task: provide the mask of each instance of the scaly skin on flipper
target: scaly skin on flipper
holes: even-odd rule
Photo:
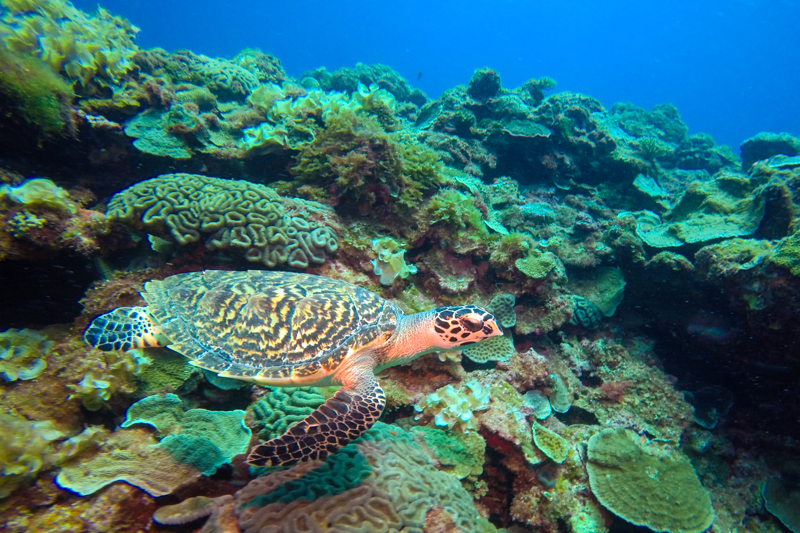
[[[168,341],[161,332],[160,327],[154,323],[146,308],[142,307],[124,307],[118,308],[95,319],[84,333],[84,342],[103,351],[119,350],[126,351],[137,348],[166,346]]]
[[[378,420],[385,406],[384,394],[373,374],[373,364],[371,360],[366,360],[349,367],[347,376],[343,376],[344,386],[323,404],[303,420],[291,427],[281,436],[256,446],[248,456],[247,463],[253,466],[286,466],[307,460],[324,459],[364,433]]]

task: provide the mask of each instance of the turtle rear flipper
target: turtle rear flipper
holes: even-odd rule
[[[155,323],[145,307],[122,307],[95,318],[86,330],[83,337],[87,344],[104,351],[120,350],[125,351],[135,348],[154,347],[164,346],[169,342],[162,333],[160,327]]]
[[[248,456],[247,463],[253,466],[287,466],[307,460],[324,459],[367,431],[380,416],[385,405],[385,397],[369,366],[354,380],[350,380],[321,406],[303,420],[291,427],[281,436],[256,446]]]

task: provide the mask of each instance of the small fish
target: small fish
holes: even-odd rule
[[[422,76],[422,71],[420,71],[418,72],[417,81],[419,81]]]

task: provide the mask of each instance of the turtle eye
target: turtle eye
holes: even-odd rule
[[[459,318],[461,326],[466,330],[470,332],[475,332],[480,331],[483,327],[483,321],[467,316],[463,316]]]

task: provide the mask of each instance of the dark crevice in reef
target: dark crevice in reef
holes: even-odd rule
[[[10,261],[0,261],[0,277],[3,281],[3,289],[0,293],[0,330],[11,328],[35,328],[57,323],[69,323],[81,314],[82,308],[80,301],[88,288],[98,277],[94,264],[85,258],[68,255],[62,255],[46,262],[32,260]]]

